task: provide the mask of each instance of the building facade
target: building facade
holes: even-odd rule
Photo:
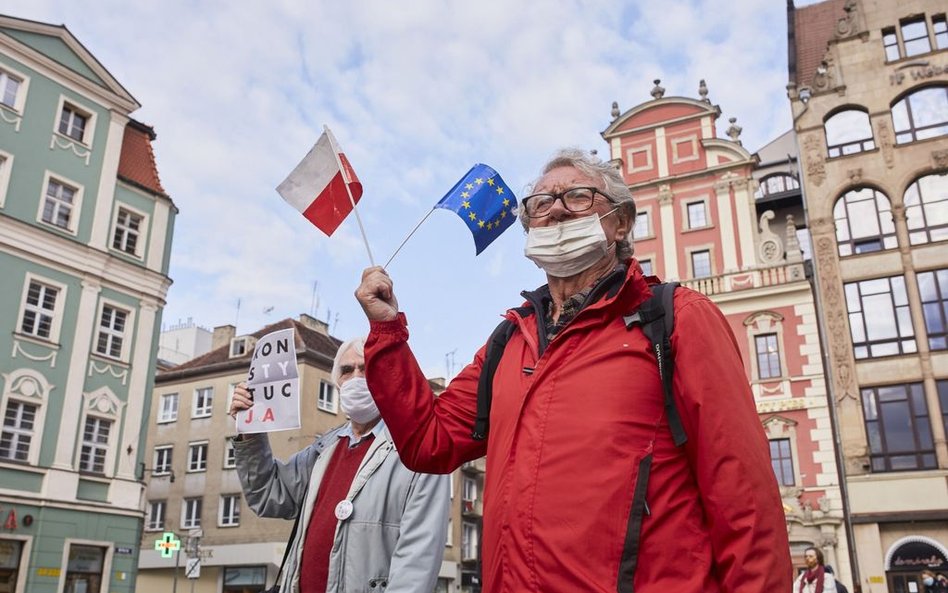
[[[658,80],[651,92],[653,98],[622,113],[614,103],[611,123],[603,133],[613,162],[619,167],[636,200],[638,215],[633,233],[635,255],[646,274],[677,281],[710,297],[722,309],[738,342],[760,418],[768,438],[774,471],[780,486],[795,566],[803,566],[803,550],[812,544],[820,548],[845,582],[849,576],[849,560],[831,417],[827,395],[813,292],[807,277],[800,229],[805,226],[799,186],[794,177],[795,157],[785,149],[793,144],[791,135],[782,136],[754,155],[743,147],[739,139],[741,130],[732,117],[726,139],[717,137],[716,126],[721,110],[710,102],[704,80],[698,87],[699,98],[667,97]]]
[[[863,591],[920,591],[919,570],[948,571],[948,333],[948,116],[948,29],[945,3],[937,0],[831,0],[799,8],[788,5],[790,81],[787,88],[801,155],[801,172],[812,240],[820,316],[829,364],[828,373],[838,424],[859,581]]]
[[[161,593],[186,585],[198,593],[254,593],[274,584],[293,522],[258,517],[246,507],[236,469],[232,440],[237,434],[235,422],[227,413],[234,386],[246,378],[256,340],[275,330],[291,328],[295,331],[301,405],[301,429],[270,433],[269,438],[275,457],[285,460],[325,432],[347,421],[338,403],[338,391],[330,380],[332,363],[341,341],[329,335],[326,323],[304,314],[297,319],[285,319],[246,336],[236,336],[234,326],[215,327],[210,351],[186,363],[158,373],[147,425],[145,526],[142,534],[137,591]],[[460,581],[459,553],[464,527],[461,493],[476,500],[477,492],[464,482],[460,471],[453,476],[451,526],[447,538],[438,591],[457,593]],[[180,553],[160,553],[163,541],[179,541]],[[432,384],[436,391],[444,385]]]
[[[167,273],[176,208],[160,184],[151,147],[155,131],[129,117],[140,105],[65,27],[0,16],[0,325],[0,418],[0,507],[4,520],[0,540],[0,583],[15,593],[133,591],[136,574],[142,487],[138,470],[144,444],[142,427],[149,408],[160,316],[170,282]]]

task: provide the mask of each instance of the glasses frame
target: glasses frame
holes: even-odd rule
[[[590,210],[595,203],[595,198],[597,194],[603,196],[608,201],[613,204],[618,204],[612,197],[596,187],[590,186],[575,186],[559,192],[540,192],[524,197],[521,201],[521,207],[528,218],[541,218],[548,216],[555,202],[559,200],[567,211],[575,213],[584,212]],[[564,198],[565,195],[576,190],[590,190],[592,193],[592,199],[587,207],[577,210],[570,207]],[[532,199],[541,196],[548,196],[553,198],[549,207],[539,213],[532,214],[528,207],[528,202]]]

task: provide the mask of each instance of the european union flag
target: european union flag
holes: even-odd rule
[[[495,170],[485,164],[476,164],[468,172],[434,207],[455,211],[471,230],[476,245],[476,254],[480,254],[484,249],[517,219],[516,208],[517,202],[513,193]]]

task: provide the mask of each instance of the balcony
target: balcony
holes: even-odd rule
[[[478,500],[462,499],[461,508],[462,516],[465,518],[480,518],[482,515],[482,503]]]
[[[485,473],[486,469],[486,461],[484,457],[463,463],[461,467],[462,471],[471,474],[481,474]]]
[[[720,275],[684,280],[680,284],[709,296],[767,287],[785,285],[805,280],[804,264],[800,262],[778,264],[774,266],[760,267],[748,270],[730,272]]]

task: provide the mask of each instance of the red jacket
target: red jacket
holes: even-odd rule
[[[732,332],[718,308],[700,293],[680,288],[675,295],[675,329],[671,341],[675,360],[674,391],[688,440],[683,447],[675,448],[663,411],[662,385],[648,341],[639,329],[627,330],[621,320],[652,293],[635,262],[626,276],[613,279],[614,289],[584,308],[539,355],[537,316],[506,313],[519,327],[510,339],[495,375],[488,441],[474,441],[471,436],[484,348],[436,400],[407,345],[408,332],[403,314],[393,321],[373,323],[365,351],[368,383],[407,468],[420,472],[445,473],[486,454],[487,473],[484,496],[483,575],[485,593],[532,592],[633,592],[628,576],[634,573],[634,593],[789,592],[793,582],[786,526],[767,444]],[[629,518],[637,485],[645,499],[640,526]]]

